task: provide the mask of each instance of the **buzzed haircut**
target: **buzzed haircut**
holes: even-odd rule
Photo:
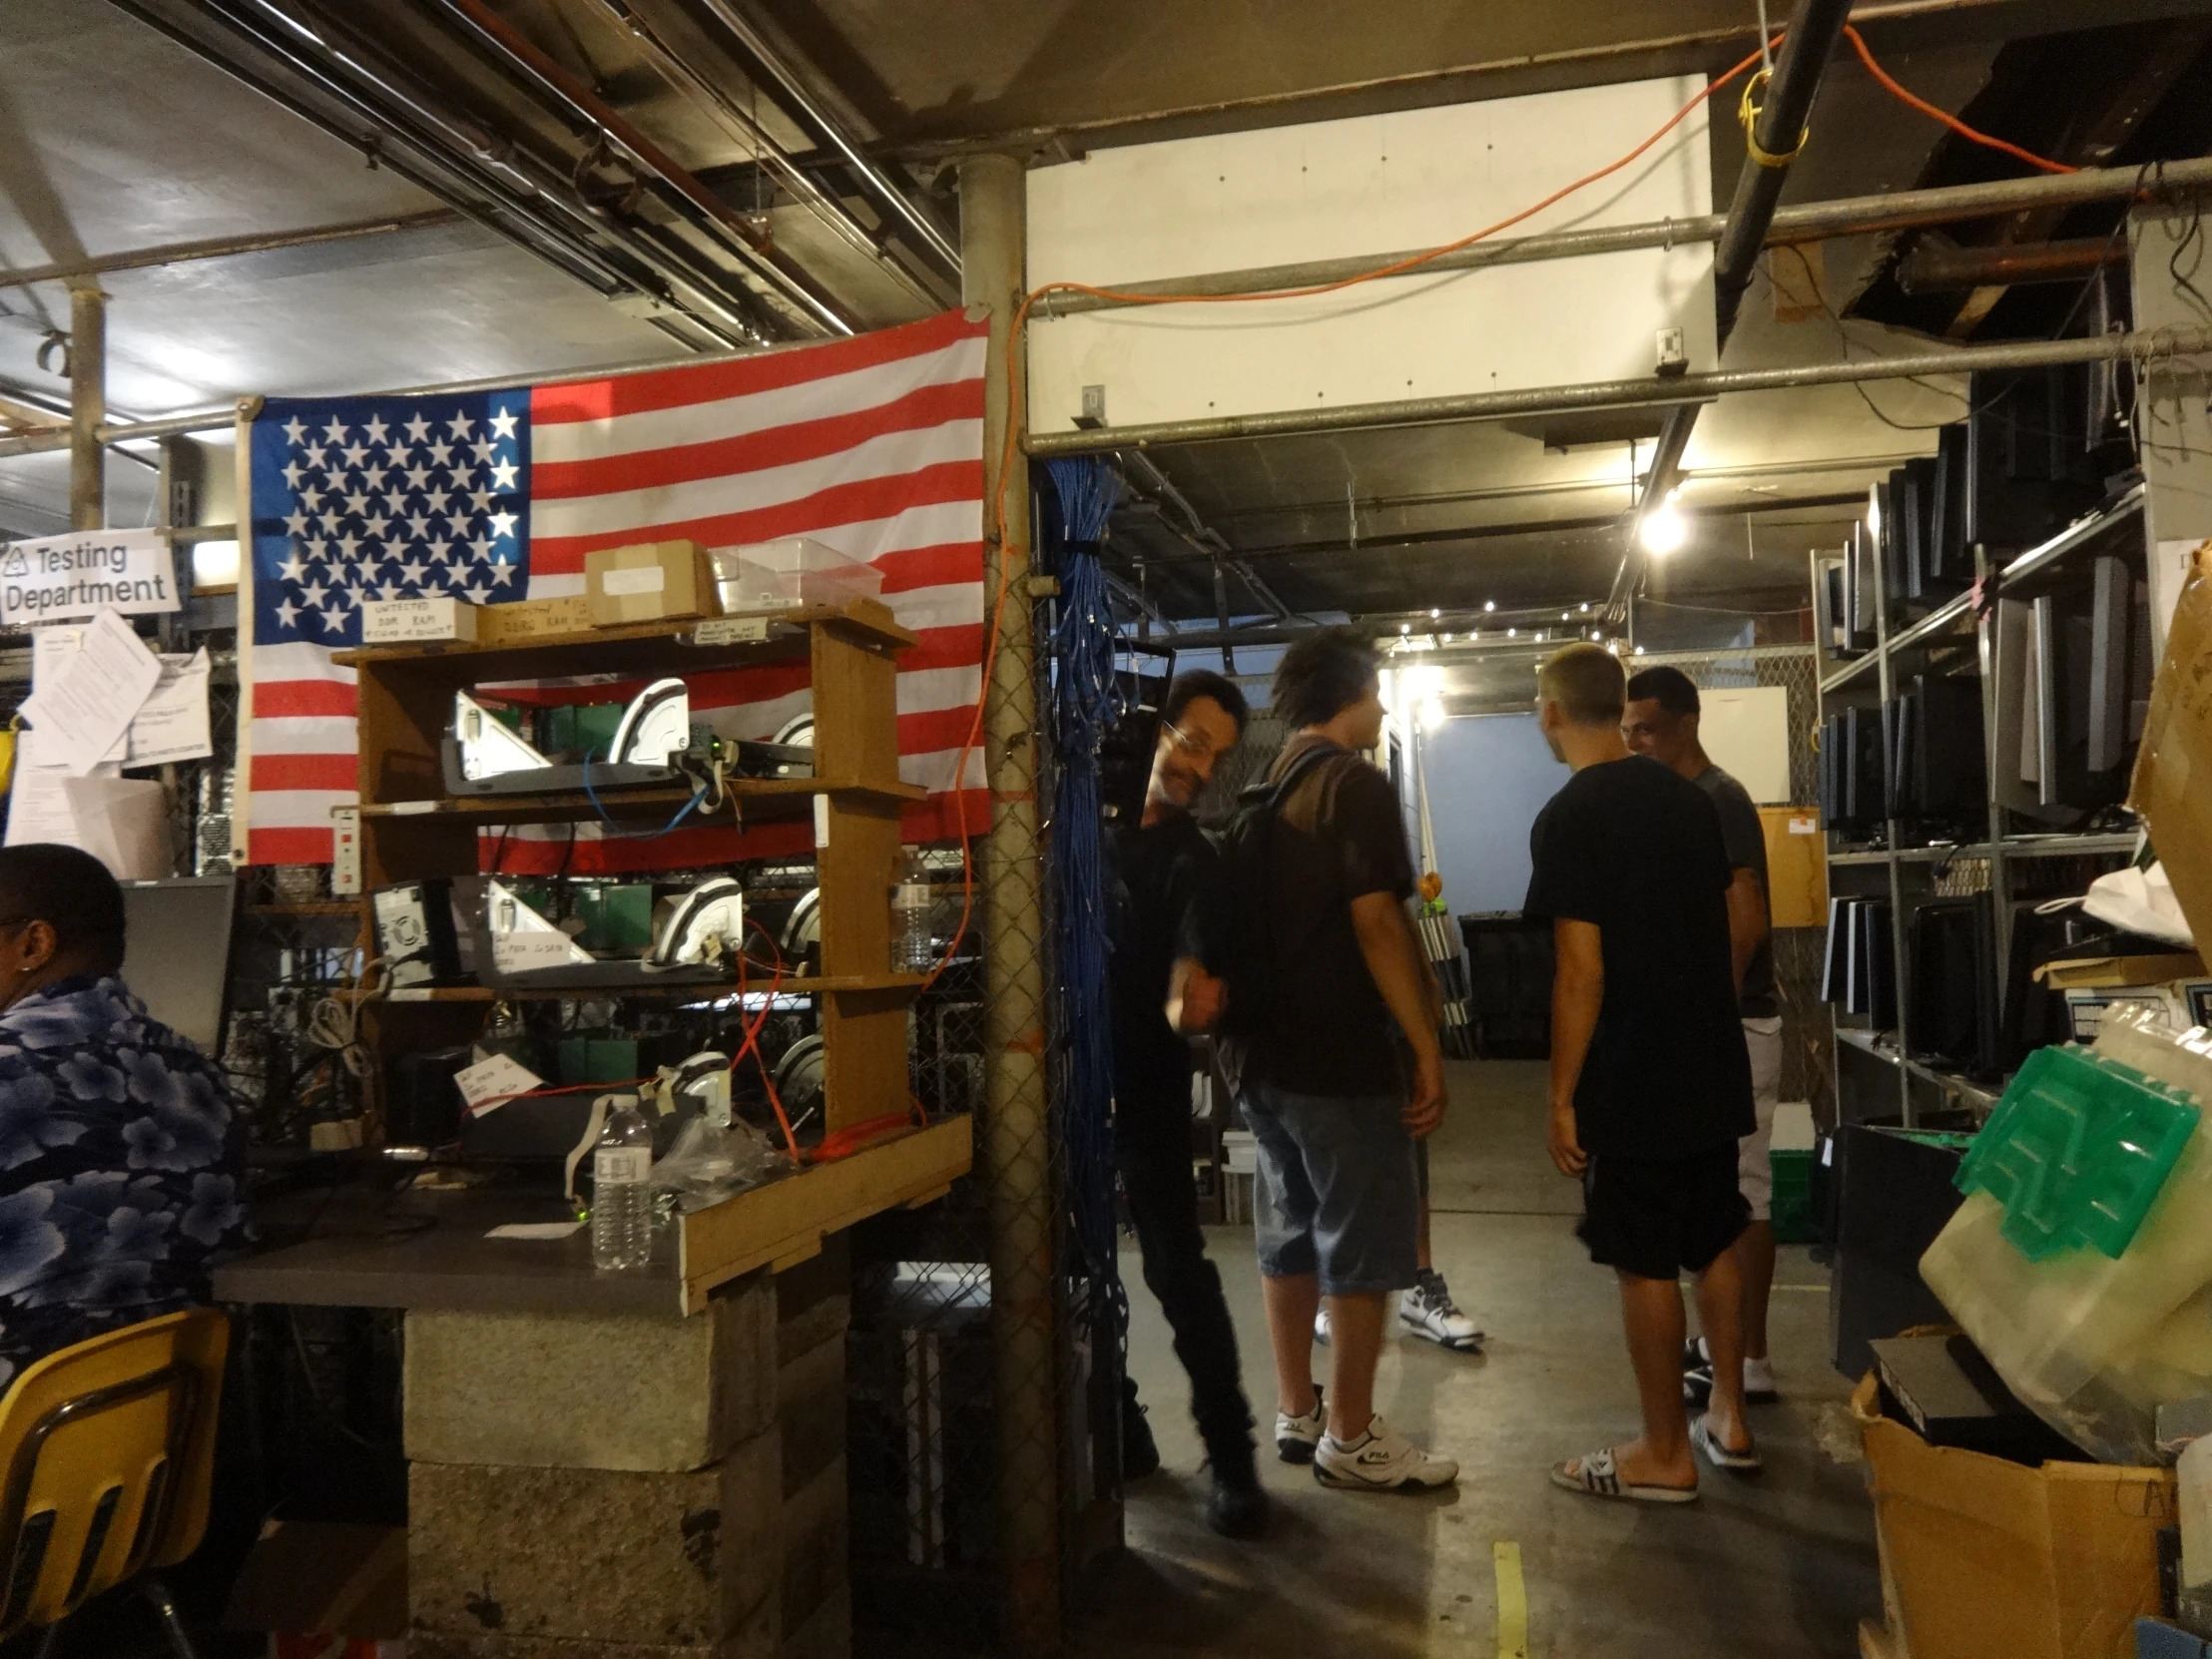
[[[1617,658],[1599,646],[1587,642],[1568,645],[1546,658],[1538,670],[1539,702],[1557,702],[1571,724],[1585,728],[1619,724],[1625,709],[1625,674]]]
[[[1162,721],[1169,726],[1177,724],[1191,703],[1199,698],[1213,701],[1233,720],[1240,740],[1245,732],[1249,716],[1249,704],[1241,690],[1225,676],[1208,670],[1192,670],[1177,676],[1170,685],[1161,712]]]
[[[1698,715],[1701,707],[1698,689],[1686,674],[1676,667],[1661,665],[1642,670],[1628,680],[1626,694],[1629,701],[1656,700],[1663,711],[1676,716]]]
[[[123,893],[115,878],[98,858],[79,849],[59,843],[28,843],[0,848],[0,919],[18,923],[42,919],[54,929],[61,952],[87,951],[93,971],[110,974],[121,967],[125,953],[126,927]]]
[[[1347,627],[1336,627],[1306,636],[1291,646],[1278,666],[1273,683],[1273,709],[1295,731],[1325,725],[1343,711],[1361,702],[1379,681],[1382,656],[1362,633]]]

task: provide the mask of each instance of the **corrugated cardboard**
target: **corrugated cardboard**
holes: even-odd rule
[[[1826,839],[1816,808],[1779,806],[1759,808],[1767,852],[1772,927],[1826,926],[1827,917]]]
[[[2116,955],[2047,962],[2033,970],[2033,977],[2054,990],[2138,987],[2153,991],[2165,981],[2196,977],[2205,971],[2200,957],[2194,951],[2140,955]]]
[[[708,553],[696,542],[681,540],[598,550],[585,554],[586,600],[594,627],[720,614],[714,575]]]
[[[2037,1469],[1969,1450],[1931,1446],[1909,1427],[1880,1414],[1876,1382],[1870,1375],[1853,1398],[1863,1428],[1876,1513],[1889,1631],[1895,1645],[1922,1659],[2130,1659],[2134,1651],[2134,1620],[2161,1607],[2156,1532],[2174,1522],[2178,1502],[2171,1470],[2051,1461]]]
[[[476,643],[498,645],[527,640],[588,633],[592,626],[590,611],[583,595],[497,605],[478,610]]]
[[[2163,656],[2155,681],[2131,787],[2130,805],[2143,816],[2176,897],[2197,941],[2212,940],[2212,577],[2201,551],[2177,600]]]

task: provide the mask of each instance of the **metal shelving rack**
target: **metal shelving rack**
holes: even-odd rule
[[[2132,855],[2138,841],[2135,831],[2074,833],[2012,831],[1991,784],[1984,839],[1900,847],[1903,825],[1886,819],[1882,846],[1843,846],[1830,831],[1829,865],[1845,882],[1867,879],[1856,872],[1881,870],[1889,896],[1897,1004],[1895,1029],[1836,1026],[1836,1092],[1842,1122],[1887,1114],[1890,1088],[1906,1125],[1918,1123],[1930,1107],[1987,1113],[2000,1091],[1961,1073],[1927,1062],[1912,1053],[1910,933],[1912,908],[1934,894],[1935,881],[1954,862],[1985,862],[1993,901],[1996,963],[2007,961],[2015,866],[2021,861],[2057,857]],[[1988,755],[1994,729],[1994,599],[2047,578],[2088,552],[2108,550],[2132,533],[2138,542],[2144,533],[2145,491],[2140,483],[2105,508],[1994,568],[1977,548],[1977,585],[1893,633],[1885,559],[1871,558],[1865,562],[1878,590],[1874,647],[1847,659],[1832,658],[1825,628],[1818,631],[1825,672],[1819,682],[1823,723],[1837,701],[1872,694],[1885,707],[1896,698],[1898,663],[1909,654],[1968,650],[1982,690],[1984,749]],[[1824,616],[1825,571],[1837,556],[1816,552],[1811,562],[1815,615]],[[1890,732],[1884,723],[1884,766],[1890,767]],[[1989,753],[1988,779],[1997,777],[1996,757]]]

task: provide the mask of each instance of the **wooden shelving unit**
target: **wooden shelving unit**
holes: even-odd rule
[[[743,822],[814,817],[821,908],[821,973],[777,984],[778,994],[820,997],[828,1133],[903,1112],[908,1100],[907,1019],[923,977],[890,972],[890,890],[898,875],[901,811],[925,793],[898,780],[894,697],[895,653],[915,643],[881,604],[865,599],[846,606],[780,613],[764,624],[765,639],[733,639],[712,623],[664,622],[502,644],[463,642],[354,650],[335,659],[357,671],[363,887],[478,870],[478,832],[487,826],[622,820],[666,820],[693,797],[681,789],[600,792],[596,806],[586,794],[453,799],[444,792],[439,750],[457,692],[488,683],[589,675],[614,677],[608,695],[622,695],[622,682],[776,662],[806,662],[812,674],[817,778],[731,781]],[[737,994],[735,974],[728,981],[515,990],[472,986],[407,989],[362,999],[363,1036],[379,1054],[469,1041],[496,1000],[582,1000],[643,995],[700,1001]],[[773,974],[749,969],[744,990],[766,994]]]

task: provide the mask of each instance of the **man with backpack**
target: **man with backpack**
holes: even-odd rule
[[[1428,967],[1405,905],[1415,886],[1397,800],[1390,783],[1361,757],[1381,742],[1380,655],[1351,629],[1333,629],[1293,644],[1275,674],[1272,709],[1294,730],[1265,785],[1246,792],[1224,847],[1224,913],[1209,930],[1208,962],[1227,982],[1221,1023],[1245,1118],[1256,1140],[1255,1231],[1278,1382],[1277,1446],[1284,1460],[1311,1463],[1321,1484],[1356,1491],[1421,1490],[1453,1483],[1458,1464],[1415,1446],[1374,1411],[1373,1391],[1390,1293],[1415,1286],[1419,1192],[1412,1147],[1442,1122],[1446,1095]],[[1315,1320],[1325,1301],[1330,1318],[1332,1371],[1327,1396],[1312,1381]],[[1184,1025],[1195,1023],[1189,1003],[1212,998],[1204,976],[1188,975]],[[1399,1036],[1412,1053],[1409,1071],[1399,1054]]]
[[[1200,671],[1179,675],[1168,688],[1141,817],[1113,837],[1112,985],[1115,1031],[1114,1126],[1117,1164],[1141,1255],[1145,1285],[1160,1302],[1192,1390],[1191,1406],[1213,1473],[1208,1522],[1225,1536],[1252,1537],[1265,1530],[1268,1503],[1256,1473],[1252,1414],[1243,1387],[1235,1334],[1218,1271],[1206,1256],[1192,1168],[1192,1067],[1189,1040],[1170,1026],[1166,1011],[1171,971],[1187,937],[1193,911],[1216,878],[1217,854],[1189,811],[1193,800],[1241,738],[1249,711],[1241,691],[1222,675]],[[1131,1476],[1150,1473],[1159,1463],[1131,1383],[1125,1392],[1123,1468]]]

